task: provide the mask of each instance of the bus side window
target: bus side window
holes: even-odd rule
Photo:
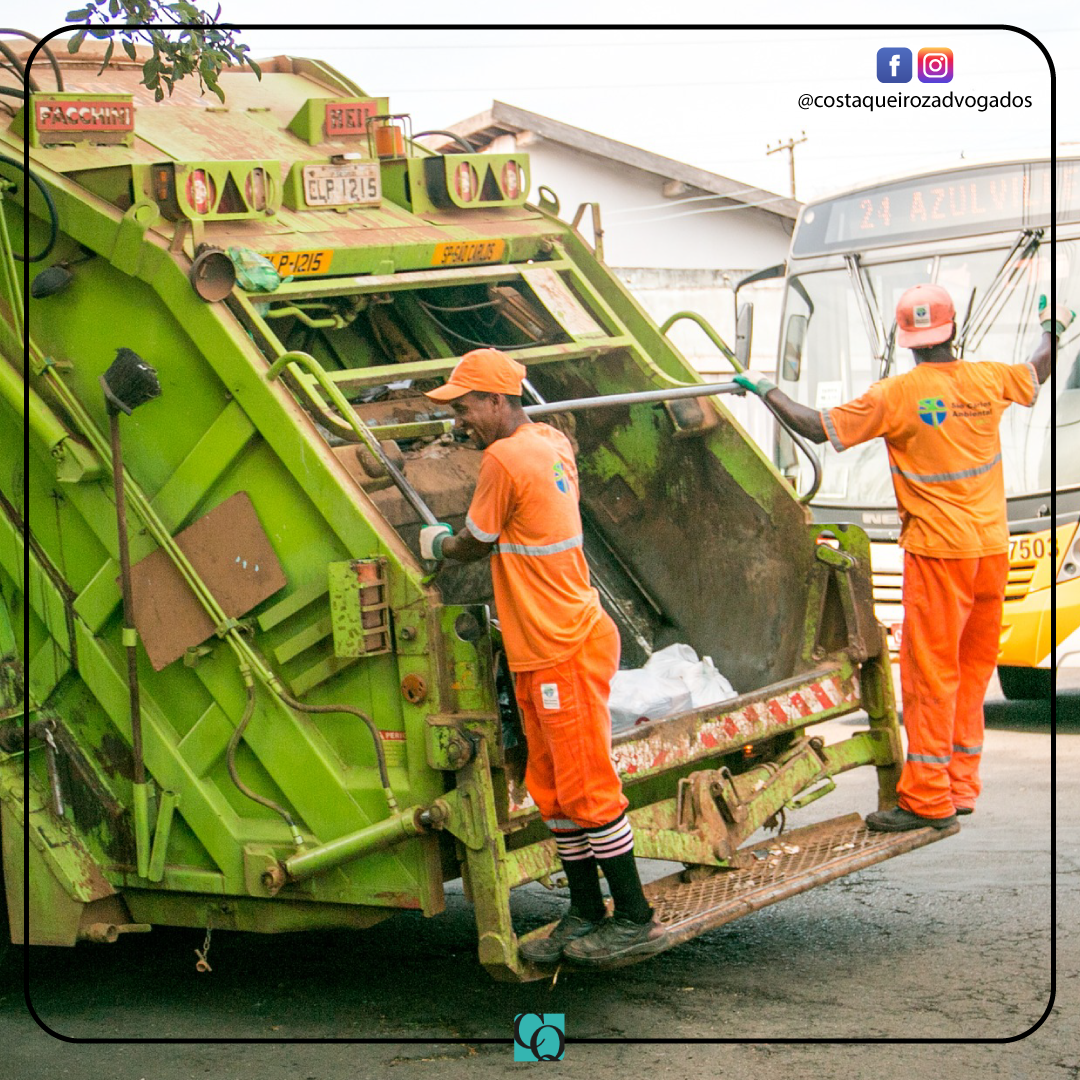
[[[784,351],[782,372],[784,380],[791,381],[798,381],[801,373],[801,363],[807,328],[807,317],[796,314],[790,317],[788,321]]]

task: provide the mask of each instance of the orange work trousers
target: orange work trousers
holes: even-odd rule
[[[595,828],[615,821],[629,804],[611,759],[611,722],[608,704],[611,679],[618,668],[621,642],[615,624],[605,612],[574,655],[551,668],[516,673],[515,692],[529,749],[525,783],[541,814],[553,827]]]
[[[953,559],[923,556],[905,552],[903,583],[904,620],[900,652],[903,719],[909,747],[897,790],[900,807],[927,818],[949,817],[956,807],[972,807],[981,789],[979,774],[984,728],[983,699],[998,657],[1004,593],[1008,570],[1007,554]]]

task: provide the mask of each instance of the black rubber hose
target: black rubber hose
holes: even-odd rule
[[[12,87],[0,87],[0,94],[15,97],[25,101],[26,95],[25,91]]]
[[[373,719],[357,707],[344,704],[308,705],[296,700],[283,690],[279,689],[276,692],[283,702],[296,710],[311,714],[320,714],[343,713],[357,717],[368,727],[373,739],[381,782],[392,808],[396,805],[390,785],[381,735]]]
[[[234,731],[227,748],[227,765],[229,773],[236,787],[248,798],[266,807],[283,817],[290,829],[295,834],[298,830],[294,820],[287,810],[272,800],[257,793],[249,787],[240,779],[235,760],[236,751],[245,730],[254,712],[255,702],[255,693],[254,686],[250,684],[247,687],[247,701],[241,721]]]
[[[32,77],[27,74],[25,66],[19,59],[11,48],[4,42],[0,40],[0,51],[11,63],[15,68],[17,73],[22,80],[25,86],[32,92],[38,92],[40,88]]]
[[[48,45],[43,45],[41,51],[45,54],[51,65],[56,80],[58,93],[65,91],[60,67],[54,54]],[[0,35],[5,34],[21,37],[31,41],[36,45],[40,44],[40,38],[21,30],[9,28],[0,28]]]
[[[32,256],[13,253],[15,260],[22,262],[39,262],[48,256],[52,250],[57,240],[59,231],[59,219],[55,204],[48,190],[39,178],[34,174],[26,169],[22,162],[0,153],[0,161],[13,166],[25,173],[38,188],[44,199],[50,215],[50,238],[44,249],[39,253]]]
[[[476,148],[464,137],[448,131],[442,130],[429,130],[414,134],[412,137],[413,140],[432,135],[441,135],[453,140],[468,153],[477,153]]]

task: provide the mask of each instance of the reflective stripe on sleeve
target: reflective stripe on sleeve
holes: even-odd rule
[[[906,761],[911,762],[933,764],[947,765],[951,762],[949,757],[941,757],[923,754],[909,753],[906,756]]]
[[[567,540],[548,545],[537,546],[505,543],[496,545],[496,551],[501,554],[514,554],[530,556],[544,556],[558,553],[583,546],[583,537],[581,533]]]
[[[487,533],[480,529],[470,516],[466,516],[466,526],[470,533],[477,539],[486,543],[493,543],[498,540],[499,533],[491,534]]]
[[[844,451],[846,448],[839,438],[831,417],[831,410],[825,408],[821,413],[825,430],[831,445],[838,451]]]
[[[949,473],[931,474],[919,474],[903,470],[894,465],[891,466],[891,472],[897,474],[910,481],[925,483],[939,483],[976,477],[987,472],[1000,462],[1002,456],[1000,451],[992,460],[982,465],[969,469]]]
[[[1035,367],[1032,363],[1026,361],[1025,366],[1028,370],[1033,384],[1033,394],[1032,401],[1026,406],[1030,408],[1034,406],[1037,400],[1041,387]]]

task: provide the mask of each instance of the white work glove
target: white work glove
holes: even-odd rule
[[[1063,305],[1056,305],[1051,314],[1048,310],[1048,303],[1046,295],[1041,295],[1039,299],[1038,311],[1041,328],[1046,332],[1055,334],[1059,338],[1075,318],[1075,312]]]
[[[750,391],[763,398],[770,391],[777,388],[776,383],[766,375],[748,371],[736,374],[733,378],[734,382],[745,389]]]
[[[448,524],[440,523],[433,525],[428,525],[421,528],[419,536],[421,557],[426,560],[440,560],[444,558],[442,549],[446,538],[453,535],[453,530]]]

